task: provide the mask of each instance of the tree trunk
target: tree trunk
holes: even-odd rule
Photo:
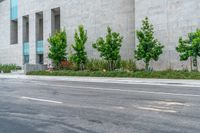
[[[192,72],[193,70],[193,59],[194,58],[190,57],[190,66]]]
[[[113,61],[111,59],[109,62],[109,70],[112,71],[113,69]]]
[[[82,71],[84,70],[84,67],[82,63],[81,63],[79,64],[78,65],[78,69]]]
[[[196,59],[196,64],[197,62],[196,67],[197,72],[198,70],[198,59]]]
[[[84,66],[82,62],[81,64],[81,71],[83,71],[84,70]]]
[[[77,63],[76,66],[79,72],[81,69],[81,67],[79,63]]]
[[[149,62],[146,62],[145,65],[145,71],[149,71]]]
[[[111,66],[111,61],[109,61],[109,71],[110,71],[112,67]]]
[[[112,59],[111,64],[111,70],[114,70],[114,61]]]
[[[58,70],[60,69],[60,66],[58,62],[56,62],[55,65],[55,69]]]
[[[197,57],[194,57],[193,62],[194,70],[197,71],[198,71],[198,66]]]

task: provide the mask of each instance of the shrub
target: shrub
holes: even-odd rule
[[[86,64],[86,70],[93,71],[105,71],[109,70],[109,65],[108,61],[95,59],[90,59],[92,60],[88,60]],[[114,70],[125,71],[136,71],[136,65],[134,61],[132,60],[119,60],[115,65],[117,69]]]
[[[149,63],[152,59],[156,61],[158,60],[160,55],[161,55],[163,51],[162,50],[164,47],[158,40],[154,38],[154,30],[153,25],[149,23],[149,19],[146,17],[142,22],[142,27],[140,31],[137,31],[137,36],[139,43],[137,46],[137,49],[135,51],[135,58],[138,60],[143,60],[145,63],[145,69],[148,70],[149,70]]]
[[[61,61],[61,69],[71,70],[71,69],[73,65],[73,63],[69,61],[65,60],[66,61]]]
[[[72,61],[76,64],[79,70],[83,70],[85,66],[87,59],[87,54],[85,50],[85,45],[87,41],[88,37],[87,36],[87,31],[84,30],[84,26],[82,25],[81,25],[77,28],[79,29],[75,31],[74,40],[75,38],[75,44],[72,45],[72,47],[75,52],[74,55],[73,53],[71,57],[70,57]]]
[[[135,61],[131,60],[126,61],[128,60],[121,60],[120,63],[120,68],[124,71],[136,71],[137,69]]]
[[[10,73],[12,69],[13,70],[17,70],[18,67],[14,64],[10,64],[4,65],[0,64],[0,72],[3,71],[5,73]]]
[[[52,58],[53,64],[54,64],[56,68],[60,68],[61,67],[60,65],[62,61],[66,60],[66,54],[67,56],[66,52],[67,44],[67,39],[65,30],[58,32],[53,35],[54,36],[49,37],[48,41],[50,44],[49,52],[48,56],[51,60]]]
[[[112,30],[109,26],[107,29],[107,34],[105,38],[105,39],[101,37],[97,39],[96,43],[93,44],[93,48],[97,49],[100,53],[100,55],[103,59],[104,60],[108,61],[109,65],[109,70],[113,70],[117,67],[115,65],[118,60],[120,60],[121,56],[120,55],[120,50],[123,38],[119,33],[113,32],[112,31]]]
[[[91,59],[87,61],[86,65],[86,69],[90,71],[99,71],[108,70],[108,62],[104,60],[92,59]]]

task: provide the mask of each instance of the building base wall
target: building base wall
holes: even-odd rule
[[[16,64],[18,66],[23,66],[23,61],[22,50],[21,51],[22,47],[19,46],[19,45],[17,46],[10,46],[6,48],[1,49],[0,47],[0,49],[1,53],[0,51],[0,64]]]
[[[190,68],[190,61],[183,62],[179,61],[179,56],[175,49],[178,44],[178,40],[180,36],[186,37],[187,33],[194,31],[200,26],[200,18],[199,14],[200,0],[176,0],[172,1],[166,0],[119,0],[115,1],[111,0],[95,0],[95,4],[93,0],[56,0],[52,1],[46,0],[20,0],[18,10],[18,43],[13,45],[10,44],[10,5],[9,0],[5,0],[0,3],[0,33],[2,34],[0,37],[0,64],[16,64],[22,66],[23,64],[23,28],[22,19],[25,15],[29,17],[29,25],[30,63],[34,64],[37,63],[36,59],[36,13],[41,12],[43,13],[43,21],[44,28],[43,32],[44,52],[44,63],[48,65],[52,63],[50,59],[48,59],[49,45],[47,40],[52,33],[52,18],[51,11],[56,8],[60,8],[60,24],[61,28],[65,28],[67,33],[68,52],[71,46],[74,42],[74,37],[75,29],[77,29],[78,25],[84,25],[88,35],[88,41],[86,47],[89,58],[99,58],[99,52],[92,48],[92,44],[96,41],[98,37],[104,37],[106,34],[106,28],[109,26],[115,31],[120,33],[124,38],[121,50],[122,59],[133,59],[135,47],[138,43],[135,35],[135,31],[140,29],[142,19],[148,16],[155,29],[155,37],[165,46],[164,51],[158,62],[152,61],[149,65],[156,70],[176,69],[181,70]],[[143,68],[145,64],[141,61],[137,62],[139,68]]]

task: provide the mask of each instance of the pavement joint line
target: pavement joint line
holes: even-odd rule
[[[178,87],[189,87],[196,88],[200,88],[200,85],[196,85],[184,84],[175,84],[161,83],[154,83],[140,82],[134,82],[128,83],[120,82],[116,82],[115,81],[113,82],[114,81],[110,82],[105,81],[107,82],[101,82],[103,81],[98,82],[92,81],[93,82],[89,81],[73,81],[76,82],[81,82],[96,83],[108,83],[119,84],[134,85],[144,85],[159,86],[163,86]]]
[[[148,91],[132,90],[119,89],[107,88],[108,89],[103,88],[91,87],[75,86],[58,85],[57,85],[51,85],[49,86],[60,87],[64,87],[68,88],[67,87],[76,89],[78,88],[82,89],[80,88],[94,90],[109,91],[116,91],[125,92],[140,93],[152,94],[165,95],[177,96],[192,97],[200,97],[200,95],[189,94],[173,93],[162,92]]]
[[[78,86],[74,86],[58,85],[42,84],[38,84],[36,85],[41,85],[48,86],[46,85],[50,86],[59,87],[63,87],[76,88],[74,89],[81,88],[88,89],[99,90],[110,91],[114,91],[129,92],[141,93],[152,94],[167,95],[179,96],[192,97],[200,97],[200,95],[189,94],[175,93],[160,92],[152,91],[147,91],[133,90],[129,90],[115,89],[111,88],[103,89],[105,88],[90,87]]]
[[[22,96],[21,98],[20,96],[21,99],[28,100],[36,101],[43,102],[53,103],[58,104],[63,104],[63,102],[51,100],[43,99],[35,98]]]
[[[178,87],[184,87],[189,90],[192,88],[195,88],[200,89],[200,86],[186,85],[175,85],[161,84],[139,84],[135,83],[135,85],[152,85],[161,86],[165,86]],[[42,85],[46,86],[50,84],[44,83],[40,83],[37,81],[30,81],[33,83],[38,85]],[[20,84],[22,83],[14,82],[13,81],[10,83]],[[190,87],[191,88],[186,88],[186,87]],[[63,86],[64,86],[64,85],[63,84]]]
[[[41,84],[36,84],[38,85],[42,85],[46,86],[49,85],[47,86],[58,87],[67,87],[76,89],[79,88],[94,90],[98,90],[109,91],[116,91],[125,92],[140,93],[152,94],[165,95],[179,96],[190,97],[200,97],[200,95],[189,94],[177,93],[172,93],[162,92],[156,91],[158,92],[154,91],[144,91],[136,90],[132,90],[118,89],[108,88],[104,89],[106,88],[92,87],[76,86],[59,85]]]
[[[52,81],[50,80],[59,81],[68,81],[81,82],[98,83],[111,83],[128,84],[136,84],[149,85],[168,86],[191,87],[196,87],[200,88],[200,84],[199,80],[184,80],[166,79],[149,79],[131,78],[109,78],[101,77],[103,78],[95,77],[72,77],[70,76],[66,77],[60,76],[62,77],[48,76],[36,76],[18,75],[6,75],[2,74],[4,75],[0,75],[0,78],[15,79],[35,80],[37,80]]]
[[[93,82],[87,81],[79,81],[69,80],[67,81],[78,82],[82,82],[86,83],[84,82],[91,83],[108,83],[109,84],[110,83],[119,84],[134,85],[145,85],[158,86],[162,86],[177,87],[184,87],[199,88],[200,90],[200,84],[198,85],[187,84],[183,84],[179,83],[180,84],[176,84],[172,83],[174,84],[164,83],[153,83],[143,82],[139,82],[135,81],[130,83],[128,82],[129,83],[119,82],[114,82],[116,81],[112,82],[114,81],[110,82],[106,82],[98,81],[100,82],[96,81],[98,82],[91,81]],[[35,83],[37,83],[36,80]],[[64,81],[63,79],[62,81]],[[33,80],[32,82],[34,82]]]
[[[164,86],[179,87],[187,87],[200,88],[200,86],[196,85],[192,85],[180,84],[175,84],[161,83],[150,83],[142,82],[144,83],[140,82],[138,82],[132,83],[134,82],[130,83],[124,83],[114,82],[110,82],[113,83],[125,84],[140,85],[144,85],[159,86]],[[105,83],[107,83],[106,81]]]

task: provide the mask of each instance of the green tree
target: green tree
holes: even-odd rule
[[[87,60],[87,54],[85,50],[85,45],[87,41],[88,37],[87,36],[87,32],[88,31],[84,30],[84,26],[82,25],[81,25],[77,28],[79,29],[75,31],[74,40],[75,38],[75,44],[72,44],[72,47],[75,52],[76,53],[72,54],[71,59],[77,66],[79,70],[83,70]]]
[[[135,58],[138,60],[143,60],[145,64],[145,69],[148,70],[149,68],[149,62],[152,60],[156,61],[158,60],[160,55],[162,54],[163,50],[162,50],[164,47],[158,40],[154,38],[154,28],[152,24],[151,25],[147,16],[142,22],[142,25],[141,30],[136,32],[139,43],[137,46],[137,49],[135,51]]]
[[[179,39],[179,43],[178,47],[176,47],[177,52],[181,53],[180,54],[180,59],[181,61],[185,61],[189,59],[190,57],[191,59],[191,70],[193,70],[193,66],[197,68],[195,69],[198,69],[198,58],[200,55],[200,29],[195,30],[197,31],[188,34],[188,38],[187,38],[184,40],[181,36]]]
[[[67,42],[66,31],[64,30],[60,30],[62,31],[57,32],[53,35],[50,37],[49,37],[48,41],[50,44],[48,57],[52,60],[54,65],[55,65],[56,68],[60,68],[61,61],[65,60],[66,58],[67,52],[66,54]]]
[[[113,32],[112,31],[112,30],[109,26],[107,29],[107,34],[105,38],[105,39],[101,37],[97,39],[96,43],[93,44],[93,48],[97,49],[100,53],[100,57],[101,57],[107,61],[108,61],[109,65],[109,70],[113,70],[115,69],[115,65],[113,65],[117,63],[116,62],[120,60],[121,56],[120,55],[120,49],[122,45],[123,38],[119,33]]]

